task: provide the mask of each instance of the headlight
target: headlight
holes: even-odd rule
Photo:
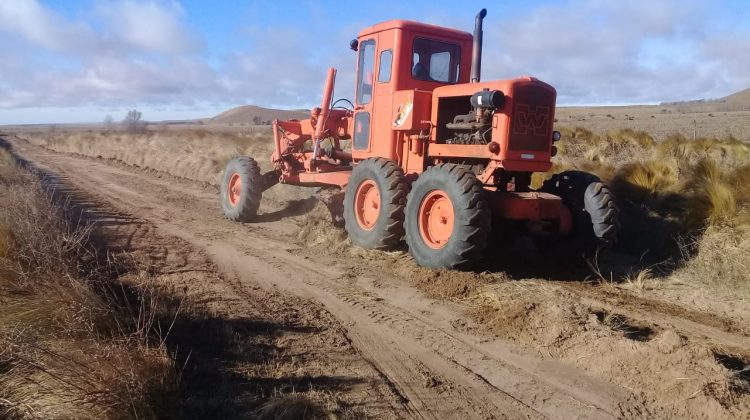
[[[552,136],[553,142],[559,141],[561,138],[561,133],[558,131],[553,131],[553,135]]]

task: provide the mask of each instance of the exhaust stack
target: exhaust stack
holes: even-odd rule
[[[480,82],[482,50],[482,40],[483,32],[482,28],[483,20],[486,16],[487,10],[483,8],[476,16],[475,21],[475,27],[473,37],[473,42],[472,59],[470,80],[471,84]]]

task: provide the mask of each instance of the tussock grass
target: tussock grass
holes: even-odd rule
[[[0,179],[12,178],[16,172],[16,163],[12,155],[5,149],[0,147]]]
[[[7,259],[11,248],[11,244],[12,238],[10,234],[10,231],[6,225],[0,224],[0,259]]]
[[[729,296],[744,298],[750,297],[750,224],[745,223],[738,226],[725,225],[712,225],[707,228],[702,236],[685,245],[685,263],[675,274],[676,278],[685,283],[707,284]]]
[[[142,295],[138,304],[133,304],[101,274],[109,271],[109,267],[99,267],[88,245],[90,230],[88,226],[71,220],[65,208],[53,202],[35,176],[14,165],[0,174],[0,326],[0,418],[18,419],[33,418],[150,418],[164,416],[173,409],[170,405],[177,390],[176,369],[163,344],[152,337],[155,307],[149,296]]]
[[[734,191],[737,205],[741,208],[746,209],[750,208],[750,164],[742,166],[730,173],[727,180],[730,188]]]
[[[8,151],[4,149],[0,149],[0,168],[7,170],[11,168],[15,167],[15,162],[12,156]]]
[[[685,185],[685,190],[689,195],[690,199],[686,201],[687,218],[686,223],[689,227],[697,228],[726,221],[736,216],[738,211],[735,192],[726,180],[732,175],[723,173],[714,160],[704,159],[694,166],[688,176]]]
[[[610,186],[616,191],[619,198],[642,202],[648,201],[661,192],[670,190],[678,181],[678,176],[676,166],[670,162],[654,161],[648,161],[644,162],[637,162],[625,164],[616,171]]]
[[[595,173],[608,182],[617,196],[623,220],[619,251],[639,256],[647,264],[660,263],[659,268],[677,269],[677,275],[690,282],[710,285],[725,291],[737,291],[750,298],[750,240],[744,239],[750,236],[750,144],[731,137],[723,139],[709,138],[690,139],[676,134],[659,143],[646,133],[623,129],[603,136],[581,128],[561,130],[563,137],[558,144],[559,155],[554,158],[553,173],[574,168]],[[644,283],[636,278],[632,283]]]

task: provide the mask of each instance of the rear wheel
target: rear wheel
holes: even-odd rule
[[[402,169],[393,161],[383,158],[365,159],[355,166],[345,191],[344,204],[344,213],[345,227],[352,242],[356,245],[370,249],[391,249],[399,245],[404,233],[403,223],[404,217],[404,208],[407,192],[407,188]]]
[[[555,175],[543,184],[541,191],[557,195],[561,197],[569,215],[568,219],[570,226],[570,233],[561,239],[567,252],[593,256],[599,248],[612,245],[616,239],[617,231],[619,226],[617,218],[618,209],[615,204],[614,196],[605,184],[595,175],[579,171],[567,171]]]
[[[490,214],[485,191],[473,172],[466,168],[455,164],[443,164],[428,168],[413,184],[407,200],[405,215],[406,240],[409,247],[409,252],[419,265],[434,268],[466,268],[480,258],[487,244],[490,228]]]
[[[245,156],[236,156],[228,162],[222,178],[220,199],[224,215],[231,220],[243,222],[251,221],[257,213],[261,200],[264,182],[257,162],[252,158]]]

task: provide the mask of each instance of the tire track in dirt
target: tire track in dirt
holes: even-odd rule
[[[629,404],[627,391],[564,365],[523,356],[508,343],[506,347],[487,344],[483,350],[474,345],[480,338],[467,334],[459,335],[444,326],[446,319],[437,319],[445,310],[436,312],[433,318],[414,317],[407,308],[418,300],[420,305],[440,306],[444,304],[417,295],[411,302],[390,302],[385,298],[371,299],[372,293],[356,284],[342,284],[343,269],[336,266],[336,261],[315,261],[315,257],[306,260],[301,249],[289,242],[280,240],[290,229],[291,222],[279,221],[250,225],[231,224],[219,217],[218,205],[210,206],[210,197],[207,192],[174,189],[169,182],[101,162],[52,153],[17,144],[17,151],[29,159],[65,176],[76,186],[100,197],[114,206],[153,223],[167,234],[177,236],[206,251],[221,269],[247,282],[260,282],[263,286],[318,300],[342,322],[354,346],[383,373],[409,402],[413,416],[432,418],[477,417],[490,418],[609,418],[619,416],[624,406]]]
[[[733,322],[703,313],[690,311],[684,308],[662,302],[648,300],[625,293],[614,294],[600,287],[592,286],[585,287],[580,284],[562,284],[562,286],[579,296],[581,302],[595,308],[599,308],[611,313],[616,313],[638,321],[661,327],[669,327],[686,335],[697,341],[710,345],[732,348],[744,353],[750,352],[750,337],[736,327]]]
[[[194,319],[195,314],[173,320],[170,329],[175,328],[170,340],[178,341],[170,349],[183,364],[181,374],[188,376],[202,375],[184,383],[190,396],[186,401],[188,417],[211,415],[247,416],[248,400],[263,398],[257,390],[281,395],[296,386],[337,393],[336,401],[328,403],[360,404],[366,414],[375,418],[390,418],[408,413],[404,399],[398,399],[384,376],[357,352],[337,321],[317,303],[271,289],[264,289],[229,273],[219,273],[206,252],[142,219],[129,215],[91,198],[91,194],[70,187],[75,182],[69,177],[45,171],[44,183],[57,195],[72,205],[81,221],[95,224],[95,235],[107,244],[107,258],[125,251],[125,258],[135,260],[152,274],[159,287],[159,299],[178,300],[212,314],[207,320]],[[221,355],[215,352],[233,353],[226,346],[238,346],[240,342],[204,344],[202,340],[211,341],[230,334],[232,340],[250,340],[263,348],[251,348],[253,354]],[[279,377],[257,377],[252,375],[268,370],[261,363],[274,363],[274,373],[287,375]],[[296,359],[295,354],[312,353],[314,358],[308,361]],[[190,360],[198,358],[198,367],[185,369]],[[219,328],[220,332],[202,331],[206,325]],[[138,274],[125,274],[122,279],[125,284],[130,284],[129,277]],[[115,193],[131,191],[120,187],[111,189]],[[187,346],[180,346],[188,335]],[[258,361],[264,357],[270,358],[267,362]],[[211,407],[218,402],[225,406]],[[214,349],[213,344],[224,344]],[[174,295],[168,292],[182,290]],[[250,397],[244,394],[252,389]],[[211,411],[206,413],[192,409]],[[226,395],[214,394],[223,391]]]

